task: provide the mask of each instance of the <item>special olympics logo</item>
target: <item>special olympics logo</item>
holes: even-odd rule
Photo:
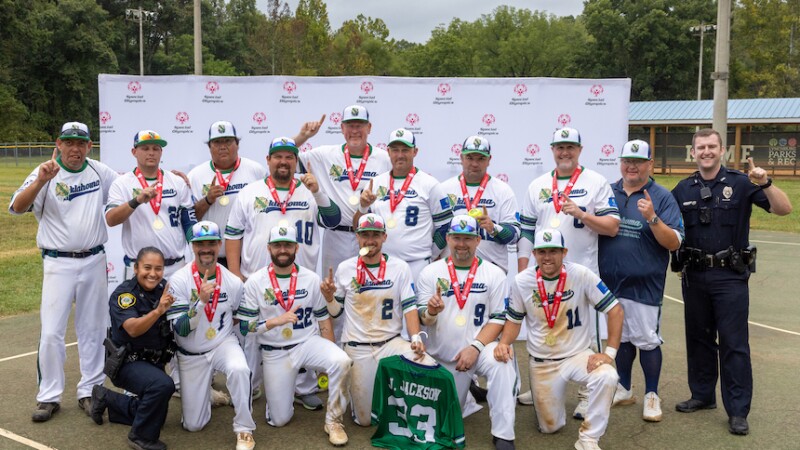
[[[107,265],[107,274],[112,273],[113,273],[115,269],[114,265],[110,262],[108,262]]]
[[[526,148],[526,153],[530,155],[531,156],[535,156],[539,153],[540,149],[540,147],[536,144],[529,144]]]
[[[420,119],[418,115],[415,113],[409,113],[406,117],[406,121],[409,125],[413,127],[414,126],[418,123]]]
[[[508,183],[509,179],[508,175],[504,173],[500,173],[496,175],[496,178],[506,183]]]
[[[462,146],[462,144],[453,144],[451,148],[451,152],[455,155],[459,157],[461,156]]]
[[[291,81],[288,81],[284,83],[283,88],[287,93],[291,95],[296,89],[297,91],[297,86],[295,82]]]
[[[438,92],[443,96],[444,96],[451,91],[451,86],[447,83],[440,83],[437,88],[437,92]]]
[[[363,83],[362,81],[361,88],[360,86],[362,92],[367,95],[372,91],[374,90],[374,86],[372,82],[368,81],[364,81]]]
[[[483,115],[482,120],[482,121],[487,127],[490,126],[496,122],[496,117],[492,114],[488,113]]]
[[[598,85],[592,85],[590,89],[590,92],[596,97],[600,96],[604,91],[604,89],[602,85],[596,84]]]
[[[312,149],[313,147],[310,143],[306,142],[299,148],[300,152],[306,152]]]
[[[330,114],[329,119],[334,125],[334,126],[338,126],[341,122],[342,118],[342,114],[338,112],[334,112]]]
[[[256,122],[259,126],[268,119],[264,112],[255,112],[252,118],[254,122]]]
[[[571,118],[569,114],[560,114],[557,119],[558,123],[563,127],[564,127],[571,122]]]
[[[602,146],[601,151],[606,157],[607,157],[614,153],[615,150],[613,145],[607,144]]]
[[[387,144],[381,142],[381,143],[376,144],[375,146],[384,150],[388,150],[388,148]]]
[[[183,125],[184,124],[189,120],[189,116],[187,112],[178,112],[175,117],[178,122]]]
[[[106,111],[101,111],[99,115],[99,119],[102,125],[103,124],[104,125],[110,121],[112,117],[110,113]]]
[[[206,85],[205,89],[213,95],[214,94],[220,89],[219,83],[215,81],[211,81],[206,84]]]
[[[131,81],[133,82],[129,82],[127,87],[130,92],[134,94],[136,94],[142,89],[141,84],[137,81]]]
[[[524,84],[516,84],[513,89],[517,96],[517,97],[521,97],[523,95],[527,92],[527,86]]]

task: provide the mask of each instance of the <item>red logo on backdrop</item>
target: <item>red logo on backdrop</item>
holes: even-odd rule
[[[513,89],[517,96],[520,97],[526,93],[527,91],[527,86],[524,84],[516,84]]]
[[[306,152],[312,149],[314,147],[309,143],[307,142],[300,146],[299,150],[302,152]]]
[[[136,94],[142,89],[141,84],[137,81],[131,81],[133,82],[129,82],[127,87],[130,92],[134,94]]]
[[[107,273],[112,273],[114,270],[114,265],[112,263],[108,262],[107,265]]]
[[[606,157],[607,157],[612,154],[615,150],[613,145],[607,144],[602,146],[601,151]]]
[[[463,144],[453,144],[451,148],[451,152],[457,156],[461,157],[462,145]]]
[[[381,143],[376,144],[375,146],[384,150],[388,150],[388,148],[387,144],[381,142]]]
[[[406,122],[413,127],[415,125],[419,122],[420,118],[419,117],[416,113],[409,113],[406,117]]]
[[[361,85],[361,89],[364,93],[368,95],[370,92],[374,90],[374,86],[372,82],[368,81],[364,81]]]
[[[437,91],[443,96],[450,92],[451,90],[451,86],[447,83],[440,83],[437,88]]]
[[[501,173],[496,175],[496,177],[500,180],[506,183],[508,183],[509,179],[508,175],[504,173]]]
[[[797,139],[795,138],[790,138],[788,141],[788,145],[791,147],[796,147],[797,143]]]
[[[604,91],[604,89],[601,85],[597,84],[599,85],[592,85],[590,89],[590,92],[596,97],[600,96]]]
[[[184,112],[178,112],[175,117],[177,121],[181,124],[182,124],[186,123],[189,119],[189,117],[188,113]]]
[[[297,86],[295,82],[291,81],[288,81],[284,83],[283,88],[287,93],[291,95],[297,88]]]
[[[262,112],[257,112],[252,116],[253,121],[260,125],[267,120],[267,116]]]
[[[529,144],[526,149],[526,154],[527,152],[530,156],[534,156],[538,154],[540,150],[540,147],[536,144]]]
[[[571,118],[569,114],[560,114],[557,119],[558,123],[563,127],[564,127],[571,122]]]
[[[330,114],[329,119],[335,126],[339,126],[340,123],[342,119],[342,114],[338,112],[334,112]]]
[[[104,125],[111,120],[111,116],[109,112],[105,111],[101,111],[99,115],[99,119],[102,125],[103,124]]]
[[[213,95],[217,91],[220,89],[219,83],[215,81],[211,81],[206,84],[206,90],[212,94]]]
[[[486,126],[490,126],[496,122],[496,117],[492,114],[488,113],[483,115],[482,120],[482,121]]]

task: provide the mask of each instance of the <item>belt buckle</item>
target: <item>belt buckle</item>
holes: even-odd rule
[[[708,268],[712,268],[715,267],[714,260],[714,255],[711,255],[709,254],[704,257],[706,265]]]

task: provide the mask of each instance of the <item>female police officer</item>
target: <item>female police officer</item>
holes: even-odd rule
[[[168,448],[159,439],[161,429],[166,419],[169,401],[175,389],[172,379],[164,371],[164,364],[173,356],[175,347],[171,330],[165,314],[174,301],[163,279],[164,267],[164,257],[161,251],[153,247],[145,247],[139,251],[134,269],[135,277],[122,283],[112,294],[109,301],[112,326],[111,339],[115,346],[128,349],[123,362],[116,375],[110,377],[114,385],[137,395],[133,397],[115,392],[98,385],[93,387],[91,417],[98,424],[103,424],[103,412],[108,409],[110,422],[132,425],[127,441],[131,448],[142,450],[160,450]]]

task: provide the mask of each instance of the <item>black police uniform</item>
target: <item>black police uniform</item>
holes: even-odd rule
[[[156,308],[165,286],[165,280],[161,281],[153,291],[145,291],[134,278],[124,282],[114,291],[109,300],[111,319],[111,338],[116,346],[128,346],[128,355],[117,376],[111,380],[116,386],[137,395],[133,397],[108,390],[107,398],[109,421],[133,426],[128,438],[158,443],[161,429],[166,419],[169,401],[175,390],[173,380],[164,370],[164,366],[174,351],[175,346],[170,328],[165,314],[160,317],[150,329],[140,336],[133,338],[121,327],[125,320],[144,316]]]
[[[684,272],[682,282],[688,367],[688,380],[692,398],[709,405],[716,403],[715,390],[718,375],[721,371],[721,389],[724,406],[729,417],[747,417],[750,410],[753,384],[748,333],[749,296],[748,285],[750,270],[747,264],[754,261],[755,252],[748,251],[750,219],[753,204],[769,211],[770,203],[762,189],[750,181],[746,174],[722,166],[713,180],[704,181],[698,172],[678,183],[672,192],[680,207],[685,225],[685,239],[680,254]]]

